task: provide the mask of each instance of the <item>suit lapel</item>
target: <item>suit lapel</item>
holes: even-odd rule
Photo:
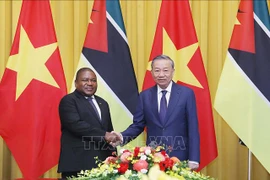
[[[99,118],[96,113],[92,106],[88,101],[81,93],[76,90],[74,92],[77,97],[78,98],[83,100],[79,101],[82,102],[84,106],[82,107],[87,107],[87,108],[90,112],[94,118],[95,119],[102,125],[102,124],[99,119]],[[100,107],[101,111],[101,116],[102,114],[102,109],[98,100],[97,101],[98,97],[97,99],[95,95],[96,100],[98,103]]]
[[[165,126],[169,123],[170,119],[170,117],[176,107],[177,103],[179,100],[180,95],[181,91],[181,90],[180,86],[176,85],[173,81],[171,92],[170,98],[167,111],[165,119],[167,120],[165,124]]]
[[[100,100],[96,95],[95,98],[100,109],[101,115],[101,120],[100,122],[99,117],[97,117],[99,121],[102,125],[105,123],[105,118],[103,116],[103,112],[105,112],[104,106]]]
[[[102,126],[102,124],[99,118],[91,104],[89,103],[87,99],[84,100],[86,101],[84,101],[87,108],[88,106],[88,108],[91,112],[91,113],[96,121],[98,121]],[[100,103],[98,101],[95,95],[95,98],[98,104]],[[102,111],[100,107],[101,113],[101,117],[102,115]]]
[[[152,108],[153,113],[155,117],[155,119],[158,121],[154,121],[161,127],[162,127],[161,121],[159,116],[158,107],[157,91],[157,86],[158,85],[154,86],[151,90],[149,101],[150,105]]]

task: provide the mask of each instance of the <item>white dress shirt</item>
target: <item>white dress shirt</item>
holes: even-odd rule
[[[91,97],[85,97],[86,99],[91,98],[92,98],[92,101],[96,108],[98,112],[100,119],[101,117],[101,111],[99,106],[93,94]]]
[[[158,90],[157,88],[158,103],[158,113],[160,110],[160,103],[162,96],[162,92],[160,91],[164,90],[168,91],[167,92],[165,96],[166,96],[167,103],[167,107],[168,107],[170,96],[171,95],[172,81],[171,81],[166,89],[162,89],[157,85]]]

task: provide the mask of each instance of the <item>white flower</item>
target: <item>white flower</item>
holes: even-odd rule
[[[119,170],[115,169],[113,171],[114,174],[118,173],[118,171]]]
[[[148,155],[152,152],[151,151],[150,149],[146,149],[145,152],[146,155]]]
[[[132,175],[132,171],[131,170],[127,170],[124,175],[126,178],[130,177]]]
[[[178,168],[175,164],[172,168],[173,171],[177,171],[178,169]]]
[[[146,169],[141,169],[140,172],[144,174],[145,174],[149,171]]]
[[[120,149],[120,154],[124,154],[122,153],[127,149]]]
[[[107,176],[108,172],[106,169],[102,174],[102,176]]]
[[[146,160],[147,158],[147,156],[145,155],[141,155],[140,159],[142,160]]]

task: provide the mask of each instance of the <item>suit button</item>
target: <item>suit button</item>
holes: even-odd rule
[[[166,128],[161,129],[164,131],[165,129]]]

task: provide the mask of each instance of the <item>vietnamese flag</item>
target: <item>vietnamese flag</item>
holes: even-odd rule
[[[35,1],[23,1],[23,2],[13,43],[5,71],[0,84],[0,133],[14,157],[25,179],[36,179],[57,164],[60,150],[60,122],[58,114],[58,105],[60,100],[66,93],[66,83],[55,33],[49,0]]]
[[[200,139],[200,149],[201,157],[199,171],[217,157],[217,150],[215,133],[213,119],[211,102],[208,84],[199,45],[196,34],[190,9],[189,0],[173,1],[169,1],[163,0],[161,6],[157,27],[150,57],[149,65],[144,80],[143,89],[147,89],[155,84],[152,78],[151,72],[151,60],[158,55],[164,54],[170,56],[174,61],[175,65],[174,82],[188,87],[194,90],[196,98],[199,125]]]

